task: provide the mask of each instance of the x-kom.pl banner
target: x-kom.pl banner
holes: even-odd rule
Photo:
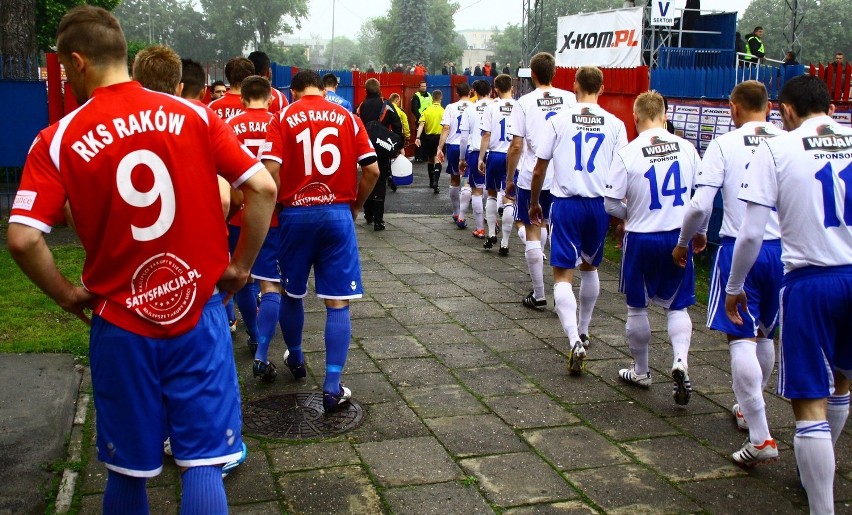
[[[588,65],[603,67],[635,67],[641,65],[641,46],[643,7],[559,17],[557,26],[556,65],[562,67],[576,67]]]

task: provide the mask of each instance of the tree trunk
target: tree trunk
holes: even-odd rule
[[[36,0],[0,0],[0,56],[3,60],[0,64],[0,79],[38,79],[37,54],[37,45],[35,23]]]

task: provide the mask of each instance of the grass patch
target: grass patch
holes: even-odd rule
[[[709,244],[707,250],[693,257],[695,272],[695,290],[697,301],[704,306],[708,305],[710,276],[712,268],[712,257],[715,253],[715,247]],[[604,258],[620,266],[621,262],[622,254],[620,249],[616,248],[616,243],[612,235],[612,229],[606,239],[604,251]]]
[[[70,353],[84,362],[88,362],[88,327],[74,316],[62,310],[24,275],[4,246],[0,252],[0,275],[3,279],[3,295],[0,295],[0,353]],[[73,282],[79,282],[85,253],[81,246],[77,245],[54,246],[52,250],[58,269]]]

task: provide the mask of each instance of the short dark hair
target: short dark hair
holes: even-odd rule
[[[512,87],[512,78],[507,74],[499,74],[494,80],[494,87],[503,94],[510,91]]]
[[[381,90],[380,84],[378,80],[374,78],[369,78],[365,83],[365,89],[368,94],[380,94]]]
[[[181,76],[181,82],[184,86],[181,95],[184,98],[198,98],[206,85],[206,74],[201,64],[193,60],[185,58],[181,60],[182,69]]]
[[[327,73],[322,76],[322,81],[325,87],[331,87],[335,88],[338,86],[339,82],[336,76],[332,73]]]
[[[248,59],[253,63],[256,76],[257,75],[264,76],[269,71],[270,67],[270,58],[266,53],[262,51],[257,50],[248,54]]]
[[[257,100],[265,100],[271,96],[271,84],[267,78],[257,75],[253,75],[244,79],[241,88],[241,99],[246,102]]]
[[[750,112],[761,113],[765,111],[768,103],[768,98],[767,91],[763,83],[755,80],[748,80],[736,85],[730,95],[730,101]]]
[[[578,69],[575,78],[576,83],[585,94],[594,94],[598,93],[603,85],[603,79],[604,79],[602,71],[597,66],[583,66]]]
[[[812,114],[827,114],[830,108],[831,98],[825,82],[820,78],[806,74],[789,80],[783,87],[778,99],[779,103],[786,104],[791,107],[798,117],[803,117]]]
[[[490,94],[491,90],[491,84],[486,80],[479,80],[474,82],[473,87],[478,97],[482,98],[486,97]]]
[[[242,56],[238,56],[230,59],[225,66],[225,75],[232,88],[235,86],[239,87],[243,79],[251,75],[255,75],[254,64],[248,59]]]
[[[470,85],[466,82],[458,82],[455,87],[456,92],[460,97],[464,97],[470,95]]]
[[[301,70],[295,74],[291,80],[291,91],[301,92],[310,87],[315,87],[319,89],[323,89],[323,84],[319,75],[314,70]]]
[[[541,52],[532,57],[530,64],[531,73],[532,73],[540,84],[545,85],[550,85],[555,74],[556,65],[554,56],[545,52]]]
[[[757,32],[757,31],[764,30],[762,26],[756,26],[753,30],[752,32],[753,34]]]
[[[224,81],[220,80],[217,80],[213,82],[210,87],[213,89],[217,86],[225,86],[225,85]]]
[[[81,5],[68,11],[61,20],[57,30],[56,43],[57,53],[64,56],[70,56],[74,51],[85,56],[95,65],[101,66],[120,62],[126,64],[127,58],[127,46],[124,34],[117,18],[105,9],[88,5]]]
[[[431,95],[433,103],[434,102],[440,102],[443,96],[443,92],[439,89],[437,89],[433,91]]]
[[[144,87],[151,90],[172,95],[174,94],[181,79],[181,60],[175,51],[166,45],[155,45],[144,49],[136,54],[133,65],[133,79],[139,82]]]

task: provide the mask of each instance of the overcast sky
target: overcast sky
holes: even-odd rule
[[[314,36],[325,39],[332,36],[332,5],[336,4],[334,20],[334,36],[345,36],[355,39],[361,25],[366,19],[385,15],[391,4],[391,0],[310,0],[309,5],[310,10],[308,19],[302,21],[302,28],[296,30],[294,36],[302,38],[310,38]],[[495,26],[501,28],[510,23],[521,23],[523,0],[457,0],[461,7],[454,17],[456,30],[471,29],[488,29]],[[751,0],[703,0],[702,7],[725,11],[737,11],[742,15]],[[684,5],[686,0],[676,0],[676,6]]]

